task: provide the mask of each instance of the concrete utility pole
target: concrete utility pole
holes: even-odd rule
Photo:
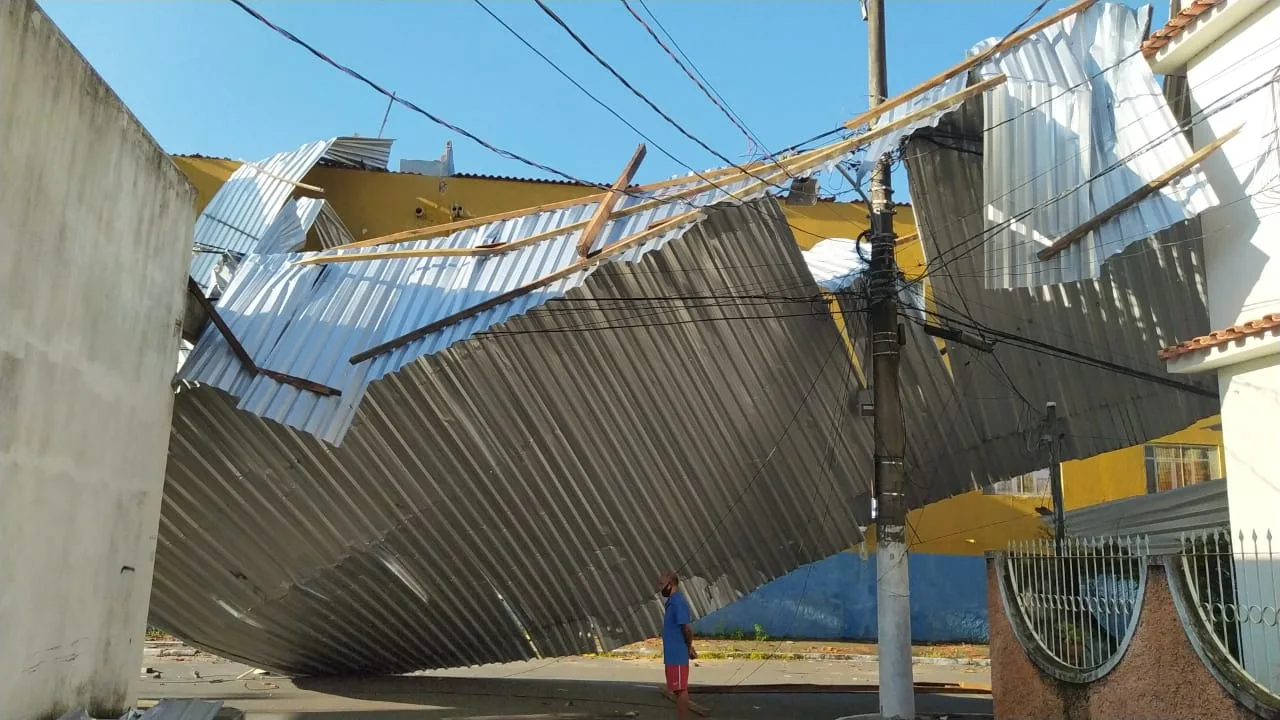
[[[880,715],[891,720],[915,720],[906,528],[905,429],[899,391],[900,335],[897,307],[898,291],[890,166],[887,156],[878,159],[872,175],[871,202],[871,323],[872,327],[876,520],[879,677]],[[864,12],[868,27],[870,105],[874,108],[887,99],[884,0],[864,0]]]
[[[1055,533],[1055,546],[1058,556],[1063,554],[1065,538],[1065,513],[1060,461],[1058,449],[1057,407],[1055,402],[1048,402],[1046,405],[1045,430],[1040,441],[1047,449],[1051,486]]]

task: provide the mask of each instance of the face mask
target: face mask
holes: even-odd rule
[[[665,597],[670,597],[673,591],[672,585],[667,585],[662,589],[661,594]]]

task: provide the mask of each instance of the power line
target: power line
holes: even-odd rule
[[[688,131],[629,81],[609,63],[600,56],[591,46],[542,0],[534,0],[541,10],[560,27],[587,53],[638,98],[644,102],[656,113],[675,129],[726,164],[753,178],[786,192],[787,188],[758,176],[714,149],[702,140]]]
[[[911,282],[917,282],[982,247],[981,243],[1003,228],[1027,217],[1036,211],[1061,200],[1123,165],[1135,157],[1154,148],[1183,131],[1180,126],[1163,133],[1091,176],[1083,182],[1065,190],[1057,195],[1036,203],[1008,220],[969,236],[945,252],[939,253],[937,260],[942,261],[942,265],[931,271],[926,264],[926,272]],[[1262,85],[1234,98],[1228,95],[1193,115],[1190,124],[1194,125],[1267,87]],[[1092,151],[1092,146],[1086,146],[1074,154],[1001,196],[1005,197],[1084,153]],[[944,230],[980,213],[980,209],[946,223]],[[1237,92],[1275,69],[1271,68],[1258,76],[1236,87]],[[1141,122],[1148,115],[1162,111],[1163,106],[1135,120],[1119,132]],[[1033,241],[1025,241],[1012,246],[1025,245]],[[1119,62],[1099,73],[1118,66]],[[949,254],[956,256],[948,259],[944,257]],[[1280,43],[1278,39],[1269,44]]]
[[[439,125],[473,141],[500,156],[557,176],[569,181],[605,190],[611,189],[609,186],[584,180],[550,166],[527,158],[521,155],[494,145],[468,130],[449,122],[388,90],[364,75],[343,64],[338,62],[286,29],[274,23],[241,0],[228,0],[246,13],[291,42],[301,47],[325,63],[364,84],[380,94]]]
[[[764,145],[756,135],[740,121],[738,117],[726,107],[727,103],[722,103],[717,93],[713,93],[699,78],[700,73],[695,74],[658,35],[634,8],[628,0],[620,0],[631,15],[646,31],[649,35],[666,53],[700,90],[744,136],[748,142],[765,151]],[[645,9],[654,20],[656,24],[660,25],[650,9],[645,5]],[[664,33],[671,39],[670,33],[663,28]],[[688,60],[682,49],[680,54]],[[673,46],[676,41],[672,40]]]

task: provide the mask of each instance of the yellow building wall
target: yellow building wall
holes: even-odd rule
[[[475,217],[593,194],[596,188],[564,184],[516,180],[459,177],[439,178],[419,175],[317,167],[303,181],[319,188],[358,239],[449,222],[449,208],[460,204],[465,217]],[[907,517],[912,552],[973,556],[1004,547],[1011,541],[1045,536],[1045,526],[1035,508],[1050,506],[1049,499],[990,495],[975,490],[913,511]],[[1144,449],[1138,446],[1063,465],[1065,507],[1069,509],[1146,493]],[[820,202],[814,205],[782,205],[800,249],[807,249],[827,237],[855,238],[870,226],[863,204]],[[239,164],[232,160],[177,156],[173,159],[198,189],[197,212],[201,211]],[[1221,432],[1206,427],[1220,421],[1211,418],[1158,441],[1221,445]],[[907,278],[919,277],[925,269],[924,250],[918,238],[900,244],[897,251],[898,262]],[[915,232],[915,222],[910,206],[899,206],[894,225],[900,236]],[[867,536],[867,549],[874,548],[874,527]],[[420,206],[424,211],[421,217],[414,213]]]
[[[1062,469],[1063,479],[1064,507],[1069,510],[1147,493],[1145,455],[1144,446],[1134,446],[1089,458],[1063,463]],[[1151,441],[1157,443],[1211,445],[1222,449],[1222,431],[1213,427],[1221,424],[1221,416],[1212,416],[1176,433]]]

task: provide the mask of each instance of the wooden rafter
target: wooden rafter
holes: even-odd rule
[[[584,259],[512,290],[502,293],[471,307],[430,323],[351,357],[350,364],[357,364],[422,338],[456,323],[552,284],[579,272],[593,267],[613,256],[682,225],[699,221],[704,215],[704,210],[696,209],[672,217],[662,224],[624,238],[610,245],[590,258]]]
[[[242,166],[250,169],[269,178],[288,184],[296,188],[320,194],[324,194],[324,189],[319,187],[302,183],[298,181],[294,181],[274,173],[252,162],[241,162]]]
[[[876,119],[949,80],[976,67],[1001,51],[1017,45],[1046,28],[1066,18],[1079,14],[1095,4],[1098,0],[1082,0],[1012,35],[997,43],[985,52],[968,59],[929,79],[909,90],[891,98],[873,108],[858,115],[843,124],[846,129],[855,129],[873,123]]]
[[[1239,126],[1198,150],[1166,172],[1139,188],[1090,219],[1062,236],[1038,253],[1038,258],[1042,261],[1051,260],[1076,242],[1102,227],[1106,223],[1183,176],[1221,147],[1241,130],[1243,126]]]
[[[742,189],[726,193],[730,198],[742,200],[788,175],[807,171],[843,154],[849,153],[877,139],[982,93],[1005,82],[1005,75],[997,75],[861,135],[799,154],[781,161],[777,170],[767,171],[757,180]],[[437,257],[481,256],[507,252],[586,228],[590,220],[584,220],[545,231],[509,244],[475,248],[420,249],[369,253],[341,253],[321,255],[298,261],[298,264],[323,264],[377,260],[391,257],[410,258]],[[709,190],[738,182],[749,176],[744,170],[737,170],[713,183],[702,182],[658,198],[648,200],[611,212],[610,219],[621,218],[704,193]],[[498,216],[467,221],[468,227],[509,218],[509,212]],[[368,246],[357,243],[340,249]]]
[[[221,316],[216,307],[193,278],[188,277],[188,291],[196,300],[227,343],[233,353],[249,373],[253,375],[261,374],[283,383],[324,396],[336,396],[342,393],[337,389],[303,378],[262,368],[257,365]]]
[[[615,208],[624,195],[624,190],[629,186],[646,154],[646,145],[640,144],[620,175],[599,203],[593,215],[583,230],[577,246],[577,252],[580,257],[588,257],[592,247],[612,217]]]

